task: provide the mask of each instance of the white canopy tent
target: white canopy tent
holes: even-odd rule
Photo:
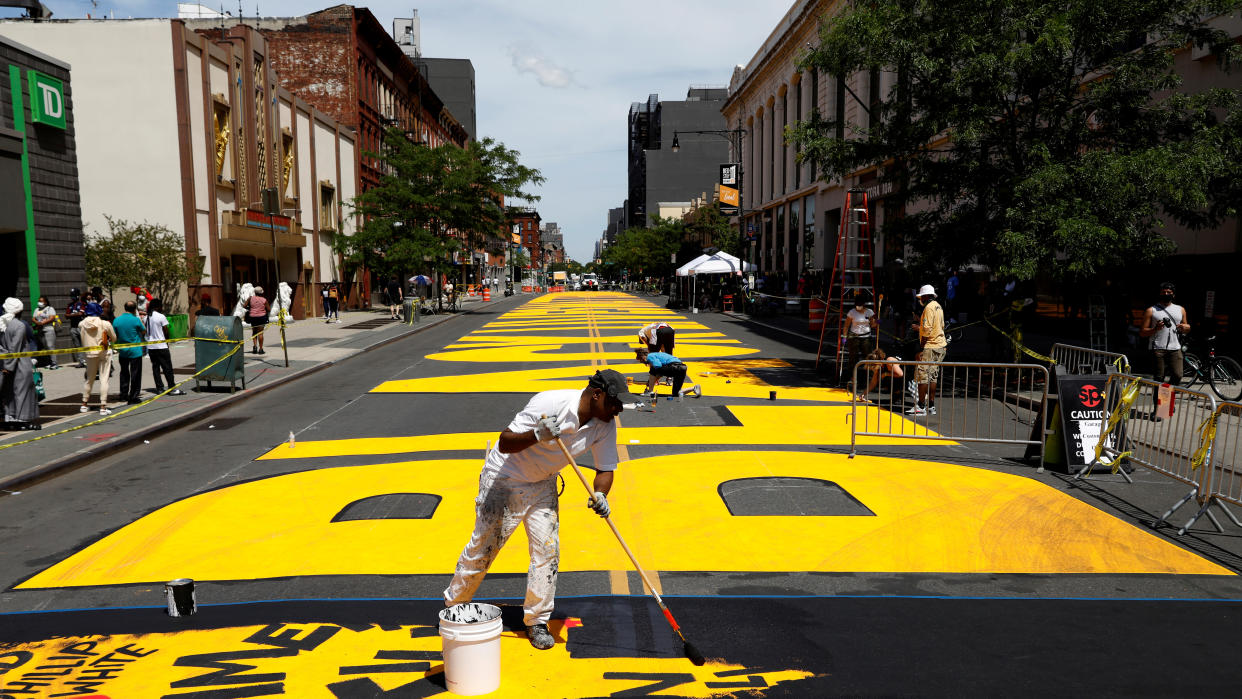
[[[755,266],[749,263],[742,262],[739,258],[722,251],[710,255],[704,254],[692,260],[676,270],[676,276],[686,276],[702,274],[728,274],[736,272],[745,272],[754,271]]]
[[[697,312],[694,303],[697,287],[696,276],[706,274],[740,274],[753,271],[757,268],[752,264],[743,262],[738,258],[723,251],[719,251],[710,255],[704,254],[692,260],[676,270],[676,276],[691,277],[690,305]]]

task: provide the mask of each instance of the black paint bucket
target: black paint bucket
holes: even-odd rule
[[[777,391],[773,390],[769,392],[769,400],[771,401],[775,401],[777,396]]]
[[[192,616],[196,611],[196,604],[193,580],[182,578],[165,583],[165,591],[168,615],[174,617]]]

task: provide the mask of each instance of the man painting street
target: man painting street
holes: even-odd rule
[[[638,333],[639,342],[645,344],[650,352],[663,352],[671,354],[674,348],[675,340],[675,331],[669,324],[659,321],[655,321],[644,326]]]
[[[565,446],[575,458],[590,450],[594,461],[593,498],[586,504],[603,518],[611,513],[607,499],[618,460],[615,416],[622,412],[624,403],[639,402],[639,398],[629,392],[624,376],[613,370],[597,370],[584,389],[551,390],[536,394],[499,435],[496,445],[488,451],[479,479],[475,525],[471,538],[459,558],[454,577],[443,595],[446,607],[471,601],[493,561],[519,524],[524,524],[529,542],[530,560],[523,617],[531,645],[540,650],[550,649],[555,642],[547,627],[553,608],[559,560],[559,516],[556,481],[558,472],[569,463],[554,440],[563,434]]]
[[[944,333],[944,313],[936,298],[936,294],[932,285],[923,285],[917,293],[918,302],[924,307],[919,322],[912,327],[918,331],[921,350],[916,359],[927,362],[942,362],[945,357],[948,343]],[[935,399],[937,382],[940,366],[919,364],[916,368],[915,382],[918,388],[918,397],[916,405],[905,412],[915,416],[936,415]]]

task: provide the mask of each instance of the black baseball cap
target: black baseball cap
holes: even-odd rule
[[[1165,290],[1174,291],[1175,293],[1176,289],[1174,283],[1166,281],[1160,284],[1159,288],[1161,291]]]
[[[609,395],[617,399],[623,404],[641,402],[643,399],[629,391],[629,387],[624,377],[621,373],[611,369],[603,369],[598,371],[590,378],[588,383],[590,387],[603,389]]]

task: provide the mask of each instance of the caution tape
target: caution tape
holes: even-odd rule
[[[1119,402],[1110,415],[1107,424],[1101,434],[1094,451],[1094,457],[1092,463],[1098,463],[1110,467],[1111,473],[1116,474],[1122,460],[1132,455],[1133,451],[1125,451],[1120,453],[1110,461],[1104,460],[1102,456],[1106,439],[1121,422],[1128,419],[1130,408],[1138,396],[1140,379],[1134,378],[1123,388]]]
[[[36,357],[69,354],[80,354],[95,351],[101,351],[107,349],[115,350],[140,347],[156,344],[165,344],[192,341],[231,343],[235,341],[224,339],[191,337],[128,343],[112,343],[105,347],[101,345],[76,347],[48,350],[40,350],[25,352],[0,354],[0,359],[10,359],[28,357]]]
[[[1041,361],[1049,363],[1055,363],[1054,358],[1037,353],[1024,345],[1011,334],[1002,330],[987,318],[984,319],[994,330],[1010,340],[1017,349],[1030,356]]]
[[[101,424],[105,422],[122,416],[147,405],[179,388],[220,363],[231,357],[243,348],[245,344],[245,339],[237,341],[202,338],[208,341],[223,342],[235,344],[234,348],[188,378],[174,385],[170,385],[166,390],[138,404],[132,405],[90,422],[75,426],[56,432],[41,435],[17,442],[0,444],[0,451],[10,448],[65,434],[77,430]],[[261,336],[267,331],[266,327],[254,336]],[[141,343],[129,343],[129,346],[137,346]],[[201,338],[182,338],[179,340],[199,339]],[[283,319],[277,323],[283,327]],[[113,345],[113,349],[121,345]],[[101,402],[107,401],[105,396]]]
[[[1217,429],[1217,421],[1220,413],[1214,410],[1211,415],[1201,424],[1197,431],[1200,436],[1200,444],[1193,454],[1191,460],[1191,467],[1193,471],[1205,463],[1210,455]]]

